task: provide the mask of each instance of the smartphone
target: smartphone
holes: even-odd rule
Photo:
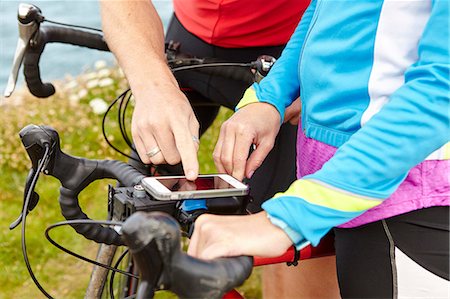
[[[200,199],[217,197],[240,196],[248,194],[248,186],[229,175],[225,174],[211,174],[209,175],[199,175],[195,181],[190,181],[185,178],[185,176],[169,176],[147,177],[142,180],[141,183],[145,190],[157,200],[170,200],[193,199]]]

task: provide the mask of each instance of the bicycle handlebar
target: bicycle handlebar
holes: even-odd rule
[[[44,173],[52,176],[58,179],[61,183],[59,202],[63,216],[68,220],[83,219],[89,219],[89,217],[84,213],[79,205],[78,196],[82,190],[95,180],[107,178],[116,179],[124,185],[131,186],[138,184],[144,176],[138,171],[128,164],[119,161],[111,160],[90,160],[71,156],[61,151],[59,135],[52,127],[44,126],[29,125],[21,130],[19,134],[31,160],[34,170],[42,158],[42,154],[46,146],[51,148],[50,154],[51,156],[48,163],[44,168]],[[79,233],[88,239],[101,243],[120,245],[124,245],[119,235],[114,229],[92,224],[75,224],[71,226]]]
[[[88,185],[94,181],[107,178],[118,180],[122,186],[138,186],[145,175],[126,163],[114,160],[92,160],[72,156],[63,152],[60,147],[60,141],[58,133],[51,127],[30,124],[22,129],[19,134],[22,142],[31,160],[32,167],[25,186],[25,197],[30,187],[30,182],[43,156],[46,147],[50,147],[50,156],[43,170],[45,174],[50,175],[58,179],[61,184],[59,200],[62,215],[68,220],[90,219],[82,210],[79,205],[78,196]],[[124,245],[115,229],[93,224],[73,224],[72,227],[79,233],[88,239],[100,243],[119,245]],[[215,213],[243,213],[244,198],[227,197],[225,198],[211,198],[206,205],[209,211]],[[166,207],[168,212],[173,210],[167,204],[175,206],[175,202],[152,201],[152,206],[156,209],[162,209]],[[28,209],[29,212],[36,206],[39,199],[38,194],[34,192],[33,200]],[[190,224],[192,215],[185,215],[179,214],[180,219]],[[10,226],[11,230],[20,223],[21,216]]]
[[[109,49],[101,34],[90,32],[69,28],[53,26],[42,26],[33,40],[33,44],[29,46],[24,55],[24,74],[27,85],[31,93],[35,96],[41,98],[49,97],[55,93],[55,87],[50,83],[43,83],[41,77],[39,65],[40,58],[46,44],[55,42],[69,44],[104,51],[109,51]]]
[[[131,253],[140,273],[140,283],[136,299],[152,298],[155,290],[154,286],[160,289],[170,290],[182,298],[221,298],[224,293],[241,284],[249,277],[253,264],[252,257],[245,256],[226,258],[221,258],[209,261],[193,258],[180,250],[180,228],[176,220],[166,214],[159,212],[146,213],[142,212],[136,212],[127,219],[122,227],[122,236]],[[152,259],[157,253],[162,259]]]
[[[4,94],[5,97],[9,97],[14,91],[20,66],[24,61],[24,69],[25,79],[31,93],[37,97],[43,98],[53,95],[55,91],[53,84],[42,82],[39,67],[39,63],[40,57],[47,43],[56,42],[81,46],[104,51],[109,51],[102,34],[71,28],[60,26],[40,26],[45,19],[40,10],[37,6],[23,3],[19,5],[18,13],[19,39],[17,45],[12,68]]]
[[[60,25],[56,26],[40,26],[46,20],[38,7],[28,4],[20,4],[18,13],[19,39],[17,46],[12,68],[4,94],[5,97],[9,97],[14,91],[20,66],[23,61],[25,80],[30,91],[35,96],[41,98],[49,97],[55,93],[55,87],[50,83],[43,83],[39,66],[40,58],[47,43],[61,43],[74,45],[102,51],[110,51],[101,32],[97,33],[76,28],[64,27]],[[169,63],[169,66],[174,69],[179,67],[179,63],[186,65],[186,61],[191,66],[197,64],[201,65],[198,71],[212,75],[242,81],[250,84],[259,80],[266,75],[268,71],[275,61],[273,57],[262,55],[256,61],[245,64],[228,63],[214,59],[195,59],[185,57],[180,59],[176,56],[185,56],[175,52],[171,55],[177,58],[174,64]],[[180,45],[176,43],[169,43],[169,45]],[[254,69],[255,75],[249,70]],[[248,68],[241,68],[245,66]]]

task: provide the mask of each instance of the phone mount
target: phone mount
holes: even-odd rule
[[[134,213],[140,211],[147,212],[162,211],[176,218],[179,222],[189,237],[193,229],[192,225],[197,217],[204,213],[231,215],[242,214],[248,214],[247,206],[253,201],[250,195],[240,196],[218,197],[215,198],[188,200],[157,200],[147,193],[141,185],[136,185],[132,187],[109,187],[108,198],[109,205],[108,210],[110,219],[124,220],[130,217]]]

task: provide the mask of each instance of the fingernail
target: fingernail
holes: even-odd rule
[[[251,171],[248,175],[247,179],[248,178],[249,179],[253,176],[254,172],[255,171]]]
[[[196,174],[193,170],[189,170],[187,173],[186,177],[188,178],[186,179],[193,180],[194,180],[196,176]]]

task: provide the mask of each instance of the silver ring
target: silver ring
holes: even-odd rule
[[[200,140],[197,136],[193,135],[192,134],[192,139],[195,143],[200,144]]]
[[[150,158],[151,158],[158,154],[161,150],[157,145],[156,147],[155,147],[147,153],[145,154]]]

